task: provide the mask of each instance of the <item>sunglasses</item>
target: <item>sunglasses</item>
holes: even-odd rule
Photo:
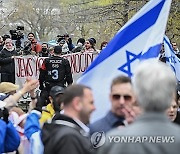
[[[122,97],[123,97],[125,101],[129,101],[132,100],[132,96],[128,95],[123,95],[117,94],[113,94],[112,97],[114,100],[118,100]]]

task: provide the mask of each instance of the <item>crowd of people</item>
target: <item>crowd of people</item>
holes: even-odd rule
[[[58,35],[56,42],[56,44],[51,45],[53,44],[46,42],[42,42],[42,43],[38,41],[37,40],[34,33],[30,32],[27,36],[27,40],[20,40],[20,48],[18,43],[18,45],[16,44],[17,40],[12,40],[11,36],[9,35],[0,36],[0,52],[2,49],[6,49],[10,51],[14,50],[18,53],[15,54],[22,55],[36,55],[42,57],[47,57],[51,55],[52,55],[53,46],[54,46],[58,45],[62,47],[62,54],[74,53],[79,52],[96,52],[98,53],[107,46],[108,42],[106,41],[104,41],[101,43],[99,48],[96,47],[96,39],[94,38],[90,38],[85,40],[85,38],[79,38],[76,43],[73,43],[72,40],[68,34],[60,35]],[[6,39],[8,39],[7,43],[8,42],[12,42],[6,45]]]
[[[79,52],[101,52],[95,48],[96,41],[93,37],[86,40],[83,38],[78,39],[77,44],[73,45],[71,38],[67,35],[59,36],[57,42],[56,46],[51,46],[47,43],[40,44],[35,38],[34,32],[27,35],[27,40],[23,43],[23,47],[19,48],[19,43],[13,41],[9,35],[0,36],[0,71],[1,75],[0,94],[1,104],[0,104],[1,130],[0,152],[3,153],[16,151],[16,153],[42,153],[46,150],[42,143],[41,130],[42,126],[49,120],[52,120],[53,117],[59,116],[58,114],[63,108],[63,113],[66,113],[65,107],[66,109],[65,101],[61,103],[66,87],[72,85],[73,81],[70,65],[68,60],[62,57],[61,55]],[[27,78],[26,82],[21,90],[19,90],[19,85],[15,85],[15,65],[14,60],[15,56],[25,56],[27,55],[33,55],[43,57],[47,57],[44,61],[40,70],[39,80],[35,80]],[[29,108],[28,113],[24,112],[18,105],[18,102],[22,96],[27,93],[30,93],[31,101]],[[91,89],[78,85],[73,90],[77,91],[72,98],[77,97],[84,98],[84,89]],[[75,112],[75,114],[71,116],[71,111],[68,115],[74,120],[74,116],[77,116],[77,122],[85,126],[89,121],[89,114],[88,116],[84,125]],[[41,91],[40,96],[36,96],[35,89],[39,87]],[[106,47],[108,42],[104,41],[101,45],[101,50]],[[93,103],[92,95],[90,99],[88,91],[87,98],[92,100],[86,102],[90,104]],[[84,113],[84,116],[80,115],[84,119],[87,113]],[[88,114],[94,110],[90,111],[87,107]],[[84,141],[89,142],[90,147],[90,142],[85,139]],[[87,153],[89,147],[87,145]],[[75,111],[79,114],[79,112]]]
[[[35,89],[40,85],[38,80],[28,78],[22,89],[16,92],[19,87],[13,83],[5,82],[0,82],[0,118],[0,136],[0,145],[1,153],[17,151],[15,153],[67,153],[71,154],[104,153],[133,153],[134,149],[138,150],[138,153],[172,153],[179,153],[179,144],[180,140],[179,133],[180,129],[179,122],[179,107],[177,93],[177,86],[176,79],[172,71],[168,66],[161,62],[148,60],[140,65],[135,73],[133,80],[125,76],[118,76],[114,78],[111,84],[109,97],[111,102],[111,107],[105,117],[93,123],[90,123],[90,115],[95,110],[93,94],[91,88],[78,84],[70,84],[67,88],[60,85],[53,85],[48,94],[48,103],[40,96],[36,96]],[[132,139],[127,143],[110,142],[109,137],[113,136],[124,137],[124,136],[143,137],[147,138],[146,143],[139,142],[131,143]],[[25,113],[22,109],[18,107],[17,103],[21,96],[29,91],[31,97],[31,101],[28,113]],[[147,137],[159,137],[168,136],[172,137],[172,141],[166,142],[160,141],[149,143]],[[97,132],[107,133],[105,145],[100,144],[103,137],[93,138]]]
[[[73,44],[71,38],[67,35],[59,36],[58,43],[55,47],[49,47],[47,43],[41,44],[37,42],[33,33],[28,33],[28,41],[24,43],[24,50],[17,52],[10,37],[4,40],[0,36],[0,45],[1,49],[0,56],[1,75],[0,92],[0,153],[6,153],[11,152],[23,154],[49,154],[53,153],[70,154],[94,154],[135,153],[150,153],[173,153],[178,154],[180,150],[179,146],[180,140],[179,134],[180,128],[179,98],[180,89],[173,72],[166,64],[156,60],[148,60],[139,65],[132,81],[129,77],[123,76],[118,76],[113,79],[111,84],[109,96],[111,104],[108,112],[104,117],[90,124],[90,117],[95,108],[92,88],[82,85],[73,83],[73,79],[70,66],[69,61],[60,55],[78,52],[98,52],[95,47],[96,41],[93,37],[86,40],[82,38],[78,39],[76,47]],[[21,54],[26,55],[34,55],[47,57],[43,62],[40,72],[39,79],[35,79],[27,78],[23,86],[19,91],[19,85],[15,85],[14,70],[14,57]],[[31,100],[27,114],[18,106],[18,102],[22,96],[28,92],[30,95]],[[153,142],[148,142],[151,137],[170,137],[170,140],[163,141],[159,138]],[[124,142],[117,140],[117,136],[120,139],[124,137],[131,137],[131,139]],[[100,50],[105,48],[108,42],[104,41],[101,45]],[[40,96],[34,91],[39,87],[41,91]],[[138,141],[133,138],[140,138]],[[178,48],[174,46],[174,51]],[[98,102],[102,104],[107,102]]]
[[[13,41],[9,35],[0,36],[0,65],[1,81],[4,82],[10,82],[15,83],[15,73],[14,58],[15,56],[26,55],[34,55],[42,57],[53,57],[55,53],[54,52],[54,46],[49,45],[47,42],[40,44],[35,37],[34,33],[30,32],[27,36],[27,40],[23,43],[23,47],[20,48],[16,46],[18,44],[17,43]],[[86,40],[83,38],[79,38],[76,45],[73,44],[72,40],[67,33],[66,35],[59,36],[57,40],[56,46],[60,46],[62,48],[61,55],[79,52],[83,52],[81,53],[88,52],[98,53],[104,48],[105,48],[108,42],[104,41],[101,43],[100,50],[95,48],[96,42],[95,38],[90,38]]]

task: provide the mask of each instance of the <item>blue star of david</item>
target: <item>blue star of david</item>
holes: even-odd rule
[[[134,53],[127,51],[126,50],[126,54],[127,62],[125,64],[118,68],[118,70],[119,70],[125,73],[130,77],[133,75],[131,71],[131,63],[137,59],[139,59],[141,56],[142,52],[141,52],[137,55],[134,54]],[[127,70],[126,68],[127,66]]]
[[[176,63],[175,56],[171,56],[170,59],[171,59],[171,63],[175,63],[174,64]]]

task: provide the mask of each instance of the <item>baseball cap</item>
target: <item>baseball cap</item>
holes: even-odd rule
[[[0,93],[8,93],[16,90],[19,89],[19,85],[14,84],[9,82],[1,82],[0,85]]]
[[[57,96],[59,94],[63,94],[65,89],[64,87],[60,86],[53,86],[50,91],[49,95],[52,96]]]

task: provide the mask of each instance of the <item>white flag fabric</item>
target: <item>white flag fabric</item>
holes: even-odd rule
[[[164,47],[166,60],[166,64],[170,65],[175,74],[178,81],[180,81],[180,59],[176,56],[175,51],[174,51],[170,42],[167,36],[165,36],[164,39]]]
[[[133,75],[134,70],[139,62],[141,60],[156,57],[158,56],[163,39],[166,27],[168,17],[171,3],[171,0],[151,0],[138,12],[123,26],[109,43],[107,46],[99,55],[88,68],[85,72],[80,78],[77,82],[78,83],[86,85],[92,88],[95,100],[96,111],[94,111],[91,121],[92,122],[100,118],[105,115],[110,108],[109,98],[110,86],[112,79],[121,74],[126,75],[130,77]]]

